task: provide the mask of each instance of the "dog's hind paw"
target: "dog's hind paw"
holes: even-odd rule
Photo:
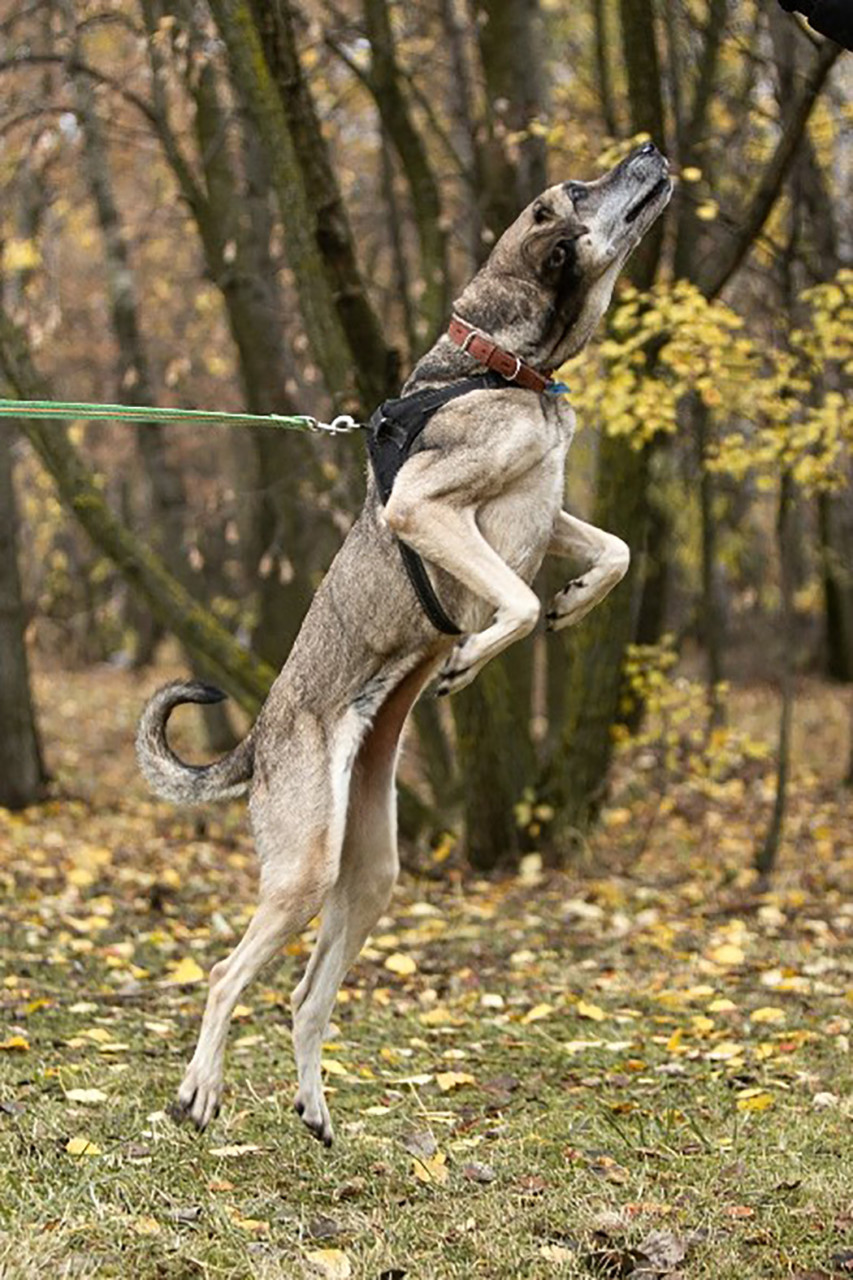
[[[314,1137],[321,1141],[326,1148],[330,1148],[333,1144],[334,1134],[331,1118],[324,1100],[307,1104],[298,1094],[294,1102],[294,1110]]]
[[[222,1085],[220,1081],[198,1081],[188,1072],[179,1090],[176,1100],[169,1109],[169,1114],[175,1122],[181,1123],[189,1119],[200,1133],[220,1114],[221,1104]]]

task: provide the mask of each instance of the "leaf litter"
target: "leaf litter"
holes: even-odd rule
[[[186,1238],[225,1271],[257,1249],[285,1274],[424,1274],[429,1267],[450,1270],[459,1250],[499,1276],[541,1277],[583,1263],[589,1274],[677,1275],[697,1263],[721,1278],[774,1274],[844,1276],[849,1230],[834,1227],[850,1204],[850,1042],[853,1017],[853,827],[849,805],[802,767],[794,780],[789,841],[774,889],[758,894],[749,867],[757,811],[741,797],[711,794],[682,819],[678,803],[655,823],[639,864],[631,851],[632,823],[603,816],[593,874],[555,873],[533,862],[519,875],[459,884],[454,852],[440,858],[442,879],[407,877],[342,992],[323,1064],[339,1141],[328,1158],[315,1149],[290,1116],[293,1068],[287,1026],[287,994],[311,951],[315,926],[287,946],[281,979],[260,979],[237,1012],[223,1115],[201,1140],[173,1126],[165,1114],[197,1031],[208,971],[243,931],[254,906],[254,857],[240,806],[206,810],[199,821],[150,799],[136,777],[128,743],[141,692],[126,674],[109,672],[99,684],[72,673],[65,710],[47,709],[52,743],[73,730],[80,774],[83,799],[55,801],[19,816],[0,812],[0,873],[5,893],[0,1061],[0,1130],[15,1177],[45,1181],[61,1218],[30,1198],[11,1205],[12,1237],[43,1249],[84,1230],[105,1258],[124,1239],[134,1276],[155,1278],[167,1265],[167,1239]],[[106,1209],[89,1222],[77,1187],[109,1175],[96,1196]],[[91,705],[100,736],[86,741],[78,707]],[[616,799],[611,811],[630,808],[641,825],[645,801]],[[570,1237],[543,1229],[543,1220],[573,1222]],[[600,1226],[604,1207],[620,1213],[621,1228]],[[312,1233],[326,1213],[341,1233]]]

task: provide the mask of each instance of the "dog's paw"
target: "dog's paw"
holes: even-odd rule
[[[455,693],[466,687],[475,679],[483,663],[479,660],[477,636],[469,636],[456,644],[440,670],[436,690],[436,696],[447,696]]]
[[[333,1142],[334,1134],[332,1123],[329,1111],[322,1094],[303,1097],[302,1090],[297,1094],[294,1104],[294,1110],[314,1137],[321,1141],[326,1148],[330,1148]]]
[[[189,1119],[200,1133],[219,1115],[221,1105],[222,1087],[221,1079],[202,1079],[190,1067],[181,1085],[176,1099],[168,1111],[177,1124]]]
[[[581,621],[597,603],[597,598],[590,593],[586,582],[582,577],[569,582],[563,590],[555,595],[546,614],[546,630],[556,631]]]

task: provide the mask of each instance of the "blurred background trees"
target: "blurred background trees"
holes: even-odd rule
[[[722,679],[780,678],[784,690],[780,761],[796,672],[810,669],[842,683],[853,680],[853,512],[850,411],[843,396],[851,333],[849,79],[841,50],[769,0],[736,5],[727,0],[429,0],[418,5],[377,0],[99,0],[36,0],[0,9],[0,373],[1,394],[364,416],[398,385],[447,320],[452,299],[517,212],[548,182],[595,175],[648,135],[669,154],[680,181],[668,214],[634,257],[599,342],[567,374],[582,424],[567,483],[570,506],[628,540],[635,557],[629,580],[567,640],[535,635],[494,664],[447,709],[426,698],[416,711],[416,753],[402,814],[411,836],[464,826],[470,860],[485,868],[535,847],[556,858],[569,853],[603,802],[613,746],[642,727],[649,682],[638,679],[673,642],[687,668],[706,674],[708,734],[723,723]],[[40,796],[44,778],[28,699],[22,636],[44,664],[154,663],[168,633],[180,639],[187,663],[254,711],[363,495],[364,445],[266,430],[30,423],[1,424],[0,625],[19,640],[4,642],[0,694],[6,740],[29,765],[21,802]],[[220,713],[205,724],[211,748],[227,746],[233,730]],[[542,576],[543,596],[564,584],[549,566]],[[13,460],[20,510],[6,498]]]

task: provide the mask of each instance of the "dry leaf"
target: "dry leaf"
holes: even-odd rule
[[[550,1016],[554,1011],[554,1007],[547,1003],[540,1003],[533,1007],[522,1017],[521,1022],[526,1025],[541,1020]]]
[[[306,1260],[314,1271],[326,1280],[348,1280],[352,1275],[352,1267],[347,1255],[339,1249],[322,1249],[306,1253]]]
[[[209,1154],[216,1157],[235,1158],[257,1153],[263,1151],[264,1148],[255,1144],[244,1144],[228,1145],[216,1148],[210,1150]]]
[[[580,999],[575,1010],[579,1017],[597,1021],[603,1021],[607,1016],[604,1010],[592,1003]]]
[[[777,1024],[785,1021],[786,1015],[785,1010],[779,1007],[768,1006],[755,1009],[750,1016],[750,1020],[755,1023],[770,1024]]]
[[[476,1080],[474,1076],[468,1073],[463,1072],[447,1071],[449,1072],[437,1073],[435,1078],[439,1088],[443,1092],[447,1092],[466,1085],[475,1084]]]
[[[727,966],[734,966],[742,964],[745,958],[745,953],[741,947],[733,943],[726,943],[711,949],[708,953],[709,958],[718,965]]]
[[[384,967],[388,970],[400,976],[412,976],[417,970],[417,965],[411,956],[399,952],[395,952],[388,956],[384,963]]]
[[[66,1091],[65,1097],[67,1101],[79,1103],[85,1105],[97,1105],[107,1101],[107,1095],[99,1089],[95,1088],[77,1088]]]
[[[413,1164],[413,1172],[416,1178],[425,1183],[442,1185],[447,1182],[449,1175],[447,1167],[447,1157],[443,1152],[437,1151],[434,1155],[429,1157],[415,1157]]]
[[[204,972],[192,956],[187,956],[173,966],[168,977],[163,980],[163,985],[186,985],[202,981],[205,976]]]
[[[14,1035],[0,1043],[0,1050],[14,1052],[14,1051],[23,1052],[30,1050],[30,1042],[22,1035]]]
[[[70,1139],[66,1144],[65,1149],[68,1153],[77,1156],[96,1156],[101,1154],[101,1148],[82,1135]]]

